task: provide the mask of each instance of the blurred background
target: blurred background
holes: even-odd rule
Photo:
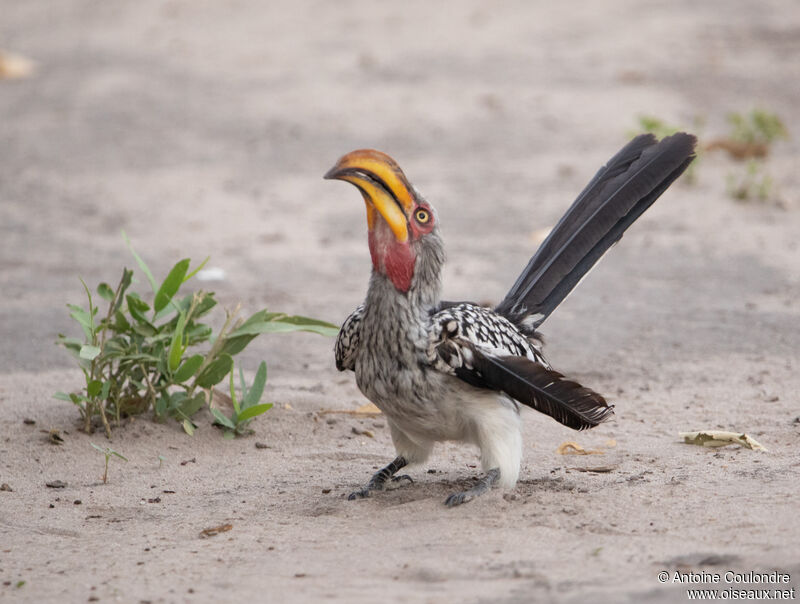
[[[669,342],[675,326],[714,333],[722,312],[731,323],[752,321],[754,308],[766,311],[760,320],[770,327],[764,341],[791,352],[783,322],[797,316],[798,164],[800,5],[792,1],[528,2],[264,2],[253,0],[147,0],[125,3],[96,0],[1,0],[0,11],[0,365],[3,372],[72,366],[71,358],[51,344],[58,332],[72,329],[64,303],[83,303],[81,283],[116,282],[123,265],[135,266],[119,232],[123,229],[159,278],[181,257],[210,258],[215,278],[202,286],[217,291],[223,303],[308,314],[338,323],[361,301],[369,272],[362,202],[351,188],[320,178],[339,156],[355,148],[374,147],[392,154],[439,212],[450,259],[445,277],[446,297],[498,301],[543,236],[602,163],[636,131],[675,127],[698,132],[703,143],[732,137],[731,112],[747,120],[754,108],[780,118],[790,138],[777,136],[768,158],[752,169],[723,150],[704,154],[693,183],[678,184],[632,231],[600,278],[593,274],[551,329],[624,347],[645,330],[659,330],[659,312],[674,322],[660,334]],[[288,368],[308,345],[319,368],[332,366],[328,340],[302,336],[256,347],[253,357],[298,350],[275,362]],[[623,317],[638,310],[650,318],[631,332]],[[737,345],[739,329],[715,341],[714,348]],[[681,325],[681,309],[689,306],[697,319]],[[612,313],[597,306],[618,297]],[[698,301],[698,289],[713,303]],[[572,329],[570,319],[585,317]]]

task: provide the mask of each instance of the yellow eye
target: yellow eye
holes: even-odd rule
[[[430,219],[430,215],[428,211],[423,209],[418,209],[415,213],[415,217],[417,221],[421,224],[426,224]]]

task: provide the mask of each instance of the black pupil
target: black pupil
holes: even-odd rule
[[[424,211],[420,211],[417,213],[417,217],[419,221],[424,222],[427,220],[427,213]]]

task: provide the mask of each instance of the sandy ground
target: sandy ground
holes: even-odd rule
[[[800,10],[795,2],[606,2],[600,3],[350,2],[163,1],[1,1],[0,45],[39,62],[33,78],[0,81],[0,479],[14,490],[0,492],[0,600],[38,602],[401,601],[452,602],[682,602],[688,585],[658,582],[659,571],[719,573],[723,588],[753,589],[761,584],[725,584],[724,573],[780,570],[799,583],[800,408],[800,171]],[[735,203],[725,195],[726,175],[740,168],[718,154],[704,157],[697,185],[676,184],[545,325],[550,362],[615,400],[617,417],[593,432],[577,434],[534,412],[524,412],[525,452],[520,483],[512,493],[497,491],[455,510],[441,502],[476,476],[474,450],[442,445],[410,486],[355,503],[345,497],[394,453],[383,419],[321,414],[324,409],[353,409],[364,403],[351,378],[333,368],[332,341],[306,334],[261,338],[243,356],[251,372],[263,357],[271,368],[266,397],[277,406],[254,423],[254,436],[226,442],[203,415],[195,437],[143,417],[115,431],[112,446],[131,461],[112,461],[109,484],[101,485],[102,458],[88,443],[106,440],[78,431],[77,410],[50,397],[54,391],[79,388],[80,375],[53,342],[58,332],[75,332],[63,304],[82,302],[79,275],[92,284],[117,278],[122,266],[133,264],[118,232],[123,228],[160,276],[180,257],[211,258],[226,278],[210,284],[224,303],[303,313],[338,322],[362,300],[369,268],[362,204],[353,188],[320,179],[339,155],[367,145],[391,152],[439,211],[450,260],[445,273],[446,296],[498,302],[535,247],[536,233],[553,223],[603,161],[620,147],[642,113],[687,126],[701,115],[706,138],[725,133],[725,113],[764,106],[781,115],[795,137],[776,146],[768,165],[780,203]],[[715,451],[678,443],[677,432],[692,429],[746,430],[770,449],[766,454],[731,447]],[[555,449],[569,439],[604,455],[561,457]],[[64,445],[50,445],[41,430],[63,430]],[[230,523],[231,531],[202,539],[201,530]],[[44,486],[53,479],[68,483],[62,490]]]

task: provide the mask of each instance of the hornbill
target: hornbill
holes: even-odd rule
[[[529,406],[576,430],[588,429],[611,417],[613,410],[604,397],[553,370],[542,355],[538,328],[604,253],[694,160],[695,136],[679,132],[660,141],[648,134],[635,137],[601,168],[549,234],[503,300],[493,310],[473,303],[442,301],[440,294],[444,252],[436,211],[410,183],[393,158],[376,150],[358,150],[344,155],[324,177],[353,183],[365,199],[372,270],[365,301],[345,320],[334,347],[337,369],[354,371],[359,390],[384,412],[398,456],[348,499],[363,498],[386,487],[388,482],[410,477],[395,475],[405,465],[425,462],[437,441],[461,441],[479,446],[484,476],[470,489],[450,495],[444,503],[453,507],[477,497],[496,484],[511,489],[518,480],[522,451],[520,404]]]

